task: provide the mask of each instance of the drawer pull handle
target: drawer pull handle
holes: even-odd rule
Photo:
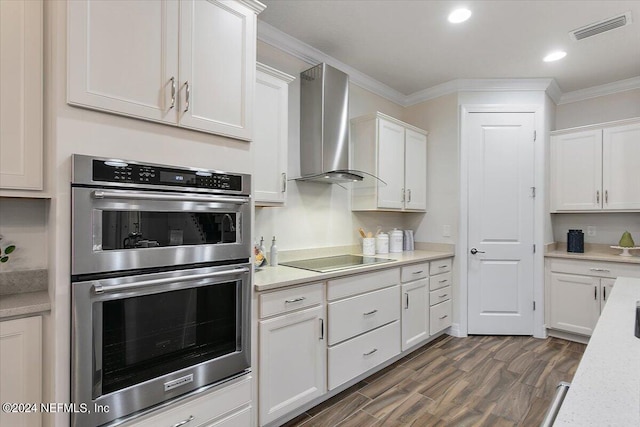
[[[285,300],[285,303],[293,303],[300,302],[306,299],[305,297],[298,297],[300,298],[296,298],[289,300]]]
[[[194,416],[192,415],[190,415],[189,418],[186,419],[173,425],[172,427],[180,427],[194,420]]]
[[[437,268],[443,269],[441,268],[446,268],[449,266],[447,265],[442,265]]]
[[[448,296],[448,294],[442,294],[444,295],[440,295],[439,298],[444,298]]]
[[[370,351],[366,353],[363,353],[363,356],[368,356],[376,352],[377,352],[377,348],[375,348]]]
[[[421,274],[425,271],[421,270],[418,270],[420,271],[416,271],[411,274],[418,275],[416,274]]]
[[[609,269],[599,268],[590,268],[591,271],[604,272],[610,272],[610,270]]]
[[[445,283],[449,280],[447,279],[442,279],[444,280],[439,280],[439,283]]]
[[[442,320],[448,317],[448,315],[444,314],[446,315],[444,315],[438,318],[441,320]]]
[[[364,316],[367,316],[372,315],[378,312],[378,311],[379,310],[376,309],[372,310],[373,311],[363,313]]]

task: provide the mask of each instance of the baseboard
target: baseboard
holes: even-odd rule
[[[466,338],[467,334],[463,334],[460,329],[460,325],[457,323],[453,323],[446,332],[448,335],[460,338],[465,336]]]
[[[590,337],[582,335],[551,329],[547,329],[548,336],[559,338],[580,343],[584,344],[588,344]]]

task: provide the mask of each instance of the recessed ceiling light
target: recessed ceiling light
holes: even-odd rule
[[[448,21],[452,23],[460,23],[465,21],[469,19],[472,13],[471,11],[465,8],[459,8],[461,9],[457,9],[450,13],[448,17]]]
[[[565,57],[568,54],[564,51],[554,51],[545,56],[543,59],[544,62],[551,62],[556,61]]]

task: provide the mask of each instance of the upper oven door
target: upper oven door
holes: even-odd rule
[[[250,206],[249,197],[204,195],[198,194],[124,190],[74,187],[72,191],[72,275],[77,275],[232,260],[250,258]]]

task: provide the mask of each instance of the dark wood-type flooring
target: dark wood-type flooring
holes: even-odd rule
[[[530,337],[498,336],[473,336],[462,338],[444,336],[410,354],[389,367],[373,375],[285,424],[286,427],[308,427],[439,426],[524,426],[539,427],[560,381],[571,381],[586,345],[553,338],[543,340]]]

